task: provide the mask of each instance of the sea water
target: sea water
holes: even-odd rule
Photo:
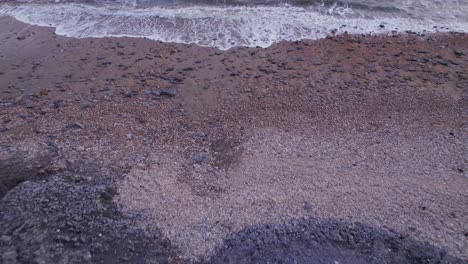
[[[226,49],[236,46],[265,47],[283,40],[319,39],[329,35],[347,32],[351,34],[383,34],[408,31],[423,33],[428,32],[444,32],[449,31],[468,32],[468,0],[347,0],[343,1],[323,0],[117,0],[113,1],[109,0],[4,0],[0,7],[0,15],[10,15],[21,21],[31,24],[56,27],[56,34],[80,38],[90,37],[123,36],[143,37],[166,42],[189,43]]]

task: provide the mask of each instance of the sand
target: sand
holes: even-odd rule
[[[298,219],[357,223],[402,234],[420,243],[427,242],[463,262],[468,259],[468,201],[467,142],[468,36],[456,33],[427,35],[401,34],[390,36],[364,36],[342,35],[314,41],[282,42],[266,49],[236,48],[224,52],[211,48],[127,38],[75,39],[53,35],[53,29],[27,25],[3,16],[0,33],[0,140],[1,144],[28,153],[25,145],[40,146],[54,154],[36,172],[46,183],[51,175],[73,174],[88,179],[90,185],[115,190],[110,197],[113,208],[134,228],[166,238],[177,253],[169,262],[205,260],[221,251],[228,238],[252,226],[289,223]],[[0,208],[8,206],[8,201],[21,193],[21,184],[3,198]],[[99,247],[89,252],[94,263],[102,261]],[[6,157],[0,168],[9,166],[13,150],[5,148]],[[20,246],[14,235],[0,229],[0,233],[10,236]],[[11,177],[12,172],[5,170],[0,179]],[[8,190],[17,184],[8,183]]]

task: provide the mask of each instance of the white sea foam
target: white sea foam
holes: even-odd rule
[[[332,5],[322,9],[286,5],[274,6],[192,6],[164,8],[160,7],[143,8],[136,8],[131,5],[117,6],[98,6],[70,3],[65,4],[41,5],[32,4],[8,5],[0,6],[0,14],[10,15],[21,21],[31,24],[56,27],[56,34],[80,38],[89,37],[122,36],[144,37],[166,42],[189,43],[195,43],[202,46],[210,46],[226,49],[236,46],[258,46],[265,47],[282,40],[316,39],[326,37],[333,29],[338,33],[346,32],[355,34],[366,33],[387,33],[393,30],[402,31],[410,30],[418,32],[451,31],[468,32],[468,21],[450,17],[442,18],[405,16],[390,13],[373,17],[354,10],[346,5]]]

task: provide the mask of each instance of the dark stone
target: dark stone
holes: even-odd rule
[[[438,63],[444,66],[448,66],[450,63],[447,61],[440,60],[436,62],[438,62]]]
[[[136,91],[126,91],[123,93],[125,97],[132,98],[132,97],[137,95],[139,93]]]
[[[174,77],[171,82],[176,83],[182,83],[184,79],[180,77]]]
[[[7,196],[0,200],[0,235],[0,263],[7,263],[180,263],[184,263],[179,258],[176,250],[157,228],[150,233],[133,226],[134,221],[139,215],[133,214],[130,218],[124,215],[113,202],[113,197],[117,192],[111,185],[112,181],[107,179],[101,183],[85,180],[77,181],[71,179],[86,179],[80,175],[72,176],[65,174],[51,176],[44,180],[27,182],[10,191]],[[6,251],[12,251],[16,254],[5,254]]]
[[[54,100],[52,104],[53,108],[57,109],[58,108],[61,106],[61,100]]]
[[[164,96],[172,97],[176,95],[177,92],[175,88],[169,87],[171,88],[166,88],[162,89],[159,91],[159,95]]]
[[[455,50],[454,52],[456,56],[462,56],[466,55],[465,52],[461,51],[459,51]]]
[[[84,125],[78,122],[77,122],[70,124],[65,127],[68,129],[83,129],[84,127]]]

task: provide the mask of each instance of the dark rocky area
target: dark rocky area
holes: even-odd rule
[[[191,260],[180,258],[177,250],[159,231],[146,232],[132,225],[141,215],[137,212],[131,216],[122,214],[112,200],[116,192],[105,178],[98,182],[88,177],[65,173],[51,176],[45,180],[24,182],[7,194],[0,202],[0,206],[3,210],[0,216],[0,249],[2,263],[191,263]],[[251,226],[239,232],[233,233],[217,250],[215,254],[197,263],[375,263],[468,263],[463,260],[449,255],[446,251],[437,248],[427,243],[417,241],[406,235],[400,234],[392,230],[372,227],[362,224],[331,220],[321,220],[299,219],[284,223],[275,223]]]
[[[177,252],[171,245],[169,241],[156,231],[148,233],[133,227],[134,218],[138,218],[138,214],[132,216],[122,215],[112,201],[115,191],[110,185],[108,180],[105,184],[93,180],[88,177],[71,174],[60,174],[51,176],[46,180],[30,181],[24,182],[7,194],[0,202],[0,254],[2,263],[157,263],[180,262]]]
[[[352,264],[369,263],[466,263],[466,261],[451,256],[445,251],[437,248],[427,243],[420,242],[391,230],[374,228],[360,223],[347,223],[334,220],[324,221],[301,219],[284,224],[275,223],[249,227],[242,231],[231,235],[217,252],[208,262],[213,263],[309,263],[327,264],[346,263]]]

